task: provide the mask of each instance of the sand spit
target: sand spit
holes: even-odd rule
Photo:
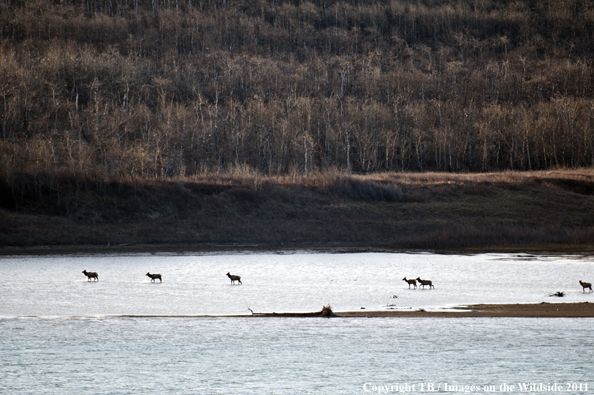
[[[333,317],[340,318],[397,318],[401,317],[428,318],[450,318],[483,317],[493,318],[500,317],[539,318],[551,318],[555,317],[562,318],[594,318],[594,303],[585,302],[579,303],[543,303],[537,304],[479,304],[459,307],[453,310],[443,311],[427,311],[422,309],[416,310],[398,311],[394,310],[386,311],[369,311],[365,310],[348,312],[334,312],[324,307],[320,312],[295,313],[254,313],[250,315],[129,315],[116,316],[123,318],[307,318],[312,317],[329,318]]]

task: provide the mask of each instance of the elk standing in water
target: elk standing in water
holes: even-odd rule
[[[416,280],[414,279],[407,279],[405,276],[402,280],[407,282],[409,286],[409,290],[411,285],[414,285],[415,290],[417,287]]]
[[[151,282],[155,282],[156,279],[159,279],[161,283],[162,281],[162,279],[161,274],[152,274],[149,272],[145,275],[151,278]]]
[[[582,282],[581,280],[579,282],[582,287],[583,287],[583,291],[584,293],[586,289],[589,289],[591,293],[593,291],[592,288],[592,284],[587,282]]]
[[[91,279],[95,279],[95,281],[98,281],[98,273],[96,272],[87,272],[86,269],[81,272],[86,275],[88,279],[88,281],[91,281]]]
[[[226,275],[230,278],[231,282],[231,284],[234,284],[236,280],[237,282],[238,280],[239,284],[242,284],[241,279],[241,277],[236,275],[232,275],[228,272]]]
[[[429,285],[431,290],[431,288],[436,288],[432,285],[432,281],[428,280],[423,280],[418,277],[416,280],[423,286],[423,289],[425,285]]]

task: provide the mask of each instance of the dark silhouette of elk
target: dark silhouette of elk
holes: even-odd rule
[[[415,279],[407,279],[405,276],[402,280],[407,282],[409,286],[409,290],[411,285],[414,285],[414,288],[417,288],[417,283]]]
[[[430,290],[432,288],[436,288],[432,285],[432,281],[430,280],[423,280],[418,277],[416,280],[420,283],[419,284],[423,286],[423,289],[426,285],[430,286]]]
[[[98,281],[98,273],[96,272],[87,272],[86,269],[81,272],[86,275],[88,279],[88,281],[91,281],[91,279],[95,279],[95,281]]]
[[[231,282],[231,284],[234,284],[236,280],[237,282],[238,280],[239,284],[242,284],[241,279],[241,277],[236,275],[232,275],[228,272],[226,275],[230,278]]]
[[[156,279],[159,279],[161,283],[162,281],[162,279],[161,274],[152,274],[149,272],[145,275],[151,278],[151,282],[155,282]]]
[[[583,292],[585,292],[587,288],[588,290],[589,288],[590,292],[594,291],[592,289],[592,284],[587,282],[583,282],[580,280],[579,282],[580,284],[583,288]]]

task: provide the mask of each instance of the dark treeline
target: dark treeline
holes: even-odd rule
[[[237,168],[253,169],[263,174],[321,171],[331,168],[355,172],[394,171],[468,171],[523,170],[594,166],[594,2],[587,0],[308,0],[0,0],[0,177],[9,184],[21,174],[69,174],[100,179],[182,177]]]

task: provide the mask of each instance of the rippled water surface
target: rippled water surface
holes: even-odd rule
[[[592,319],[495,319],[475,318],[453,319],[398,319],[250,318],[172,318],[20,319],[0,319],[0,355],[0,386],[5,394],[235,394],[357,394],[381,385],[409,384],[410,393],[430,393],[428,385],[443,392],[445,384],[488,386],[499,388],[504,384],[530,383],[582,385],[582,390],[563,392],[590,394],[594,389]]]
[[[132,255],[101,256],[1,257],[0,263],[0,394],[308,394],[409,393],[594,393],[594,319],[474,318],[445,319],[431,318],[336,318],[180,317],[184,315],[249,314],[248,307],[257,312],[316,311],[329,302],[335,310],[440,309],[468,303],[594,301],[594,294],[582,292],[577,280],[594,279],[592,260],[576,256],[561,257],[494,255],[468,256],[421,254],[294,254]],[[435,289],[408,289],[403,276],[433,279]],[[99,272],[100,282],[87,282],[82,269]],[[226,272],[242,275],[243,285],[230,285]],[[150,283],[146,271],[162,273],[163,283]],[[562,299],[547,296],[559,290],[568,295]],[[166,315],[174,317],[143,317],[139,315]]]

